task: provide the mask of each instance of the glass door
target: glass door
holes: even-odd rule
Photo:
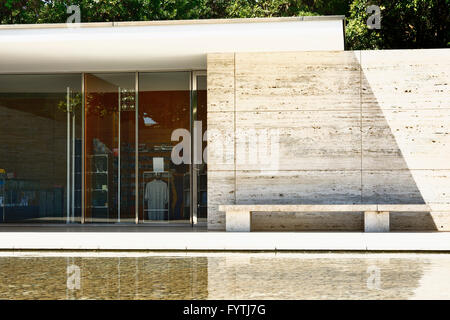
[[[191,222],[191,204],[190,149],[191,92],[190,87],[191,72],[150,72],[148,73],[139,73],[139,80],[138,141],[139,209],[139,221],[163,224],[170,223],[180,223],[185,224]]]
[[[104,223],[135,222],[135,152],[136,124],[135,120],[136,106],[135,73],[118,73],[102,74],[85,74],[85,141],[84,145],[85,163],[85,221],[92,223]]]
[[[195,203],[192,214],[193,216],[193,224],[201,223],[202,224],[207,222],[207,170],[206,147],[207,139],[206,135],[207,125],[207,94],[206,71],[196,71],[191,75],[193,76],[192,97],[192,130],[193,134],[192,149],[193,150],[192,181],[193,198],[192,202]]]
[[[111,73],[84,74],[84,81],[84,194],[85,223],[118,223],[195,224],[206,221],[207,207],[206,191],[207,183],[206,151],[206,72],[179,72]]]
[[[22,75],[0,75],[0,223],[79,223],[81,216],[81,145],[82,121],[81,74],[26,74]]]

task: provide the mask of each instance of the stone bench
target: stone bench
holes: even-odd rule
[[[431,212],[430,206],[423,204],[372,204],[364,205],[356,204],[354,205],[220,205],[218,210],[226,212],[226,231],[239,232],[247,232],[251,231],[252,212],[364,212],[364,232],[389,232],[390,228],[389,223],[389,216],[390,212]]]

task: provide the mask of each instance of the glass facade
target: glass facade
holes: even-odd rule
[[[80,222],[81,213],[81,74],[58,75],[0,75],[0,180],[1,188],[0,198],[1,222],[29,223],[33,222],[54,223]]]
[[[202,158],[201,160],[194,164],[195,177],[193,183],[196,187],[197,207],[196,218],[198,222],[207,222],[207,168],[206,155],[204,152],[206,146],[207,118],[207,90],[206,73],[200,73],[198,74],[194,74],[193,103],[193,117],[195,122],[197,123],[198,131],[201,135],[201,139],[197,139],[199,143],[201,140],[201,147],[198,151],[198,157]]]
[[[85,209],[87,222],[135,222],[135,213],[134,167],[135,161],[134,153],[135,137],[135,115],[136,111],[135,96],[135,73],[112,73],[110,74],[85,74],[85,112],[84,116],[85,122]]]
[[[166,73],[139,73],[139,162],[139,184],[140,188],[139,201],[140,206],[139,215],[140,220],[147,222],[168,222],[183,223],[190,222],[191,211],[190,206],[190,168],[189,163],[179,163],[171,157],[178,140],[172,142],[172,134],[176,132],[185,132],[190,130],[190,72],[168,72]],[[186,150],[181,150],[181,154],[173,154],[176,158],[183,155]]]
[[[188,225],[206,218],[206,164],[191,164],[191,133],[194,122],[204,122],[202,131],[206,131],[206,76],[186,71],[175,72],[105,73],[26,75],[0,75],[0,222],[5,223],[152,223],[160,224],[177,223]]]

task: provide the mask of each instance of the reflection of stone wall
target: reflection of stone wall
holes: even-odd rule
[[[275,257],[253,257],[236,255],[225,257],[208,257],[208,299],[358,299],[405,299],[412,298],[419,285],[429,287],[438,284],[439,278],[435,278],[433,283],[426,283],[420,282],[425,270],[434,263],[426,258],[376,257],[363,258],[356,255],[352,257],[335,257],[324,258],[317,254],[308,257],[292,256],[280,254]],[[428,298],[442,295],[438,292],[428,292]],[[445,278],[444,274],[439,274],[440,282]],[[447,260],[444,265],[449,265]]]
[[[369,51],[209,54],[208,62],[208,228],[224,230],[225,216],[217,210],[218,204],[284,203],[289,204],[316,203],[330,204],[349,203],[411,203],[450,204],[450,112],[448,75],[450,71],[450,49],[435,50]],[[255,230],[362,230],[362,214],[321,214],[277,213],[278,214],[255,214],[254,225]],[[258,164],[239,163],[237,153],[239,141],[234,138],[237,131],[275,129],[279,132],[278,170],[268,170]],[[450,211],[418,214],[405,213],[392,215],[391,224],[392,230],[450,230]],[[227,150],[218,154],[214,150]]]
[[[55,102],[53,111],[48,117],[38,116],[31,112],[26,112],[7,107],[0,101],[0,167],[7,171],[16,173],[17,179],[26,179],[37,180],[41,182],[43,188],[51,188],[56,186],[65,187],[66,182],[67,126],[66,121],[57,121],[53,119],[56,111],[57,102]],[[33,104],[27,108],[39,108],[39,105]]]

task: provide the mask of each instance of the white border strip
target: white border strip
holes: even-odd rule
[[[340,233],[320,232],[316,233],[266,232],[243,233],[221,232],[157,232],[153,233],[137,232],[1,232],[0,237],[0,250],[126,250],[178,250],[227,251],[231,250],[240,251],[283,251],[287,250],[300,251],[394,251],[450,251],[450,233],[445,232],[413,233],[361,233],[357,232],[347,233]]]

